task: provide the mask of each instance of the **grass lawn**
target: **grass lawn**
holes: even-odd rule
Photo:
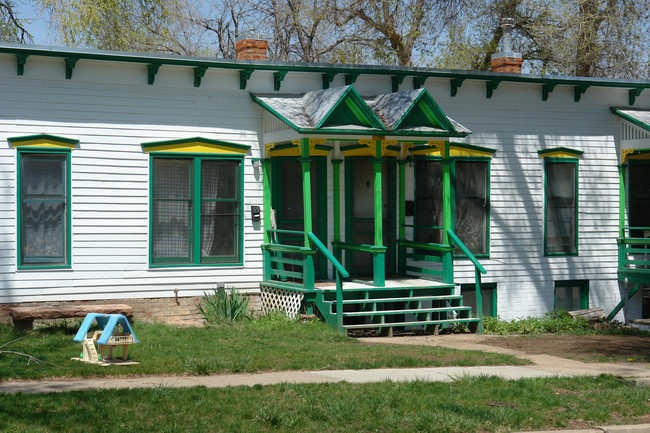
[[[326,432],[431,432],[460,433],[592,427],[596,425],[642,423],[650,421],[650,389],[608,375],[594,378],[544,378],[507,381],[497,378],[459,378],[453,383],[403,383],[282,385],[209,389],[203,387],[179,389],[164,388],[131,390],[106,390],[38,395],[23,394],[0,395],[0,430],[14,432],[86,432],[90,431],[151,432]]]
[[[156,324],[134,323],[134,332],[141,343],[132,345],[129,351],[132,359],[141,364],[133,366],[119,366],[103,367],[70,360],[81,353],[81,344],[72,341],[79,324],[47,327],[27,332],[17,332],[9,325],[0,325],[0,345],[21,337],[25,337],[1,349],[25,353],[58,366],[28,364],[26,358],[10,354],[0,354],[0,380],[64,377],[85,377],[147,375],[201,375],[231,373],[247,373],[269,371],[330,369],[363,369],[389,367],[419,367],[488,365],[524,365],[528,363],[511,356],[473,351],[464,351],[435,347],[376,345],[362,344],[357,340],[345,337],[320,322],[302,324],[272,318],[268,320],[260,320],[200,328],[181,328]]]

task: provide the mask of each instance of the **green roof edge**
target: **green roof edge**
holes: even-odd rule
[[[233,148],[233,149],[246,150],[250,149],[252,146],[242,144],[225,141],[221,140],[209,139],[201,137],[190,137],[192,138],[176,139],[142,143],[141,146],[146,149],[155,147],[171,145],[195,142],[201,142],[209,144],[220,145]]]
[[[6,140],[11,143],[18,143],[26,141],[38,140],[39,139],[50,139],[50,140],[73,145],[79,143],[80,140],[57,136],[49,134],[38,134],[34,135],[14,137],[10,137]]]

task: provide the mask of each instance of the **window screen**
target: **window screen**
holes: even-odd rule
[[[577,162],[559,162],[545,161],[546,175],[546,205],[545,228],[545,253],[561,253],[568,254],[577,253]]]

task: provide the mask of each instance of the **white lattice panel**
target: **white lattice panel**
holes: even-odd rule
[[[262,312],[265,314],[271,313],[275,311],[283,311],[288,317],[293,318],[297,317],[303,299],[303,295],[304,294],[283,289],[271,287],[261,286],[261,296]]]

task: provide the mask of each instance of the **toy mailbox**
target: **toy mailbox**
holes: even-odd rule
[[[139,363],[128,361],[128,345],[139,342],[138,341],[126,317],[120,314],[108,314],[88,313],[73,340],[74,341],[83,343],[83,350],[80,358],[73,358],[81,361],[103,365],[117,364],[126,365]],[[113,358],[113,348],[117,346],[122,346],[122,360],[118,361]],[[99,331],[89,332],[90,328],[95,320],[100,329]],[[121,328],[121,332],[117,332],[118,324]]]

